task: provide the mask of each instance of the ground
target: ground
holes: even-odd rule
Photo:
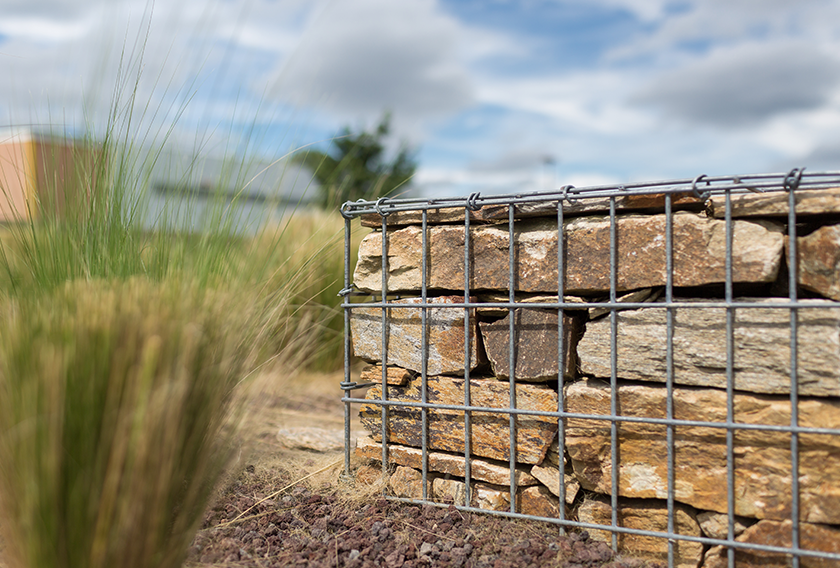
[[[395,503],[382,498],[380,488],[342,477],[344,451],[335,445],[319,452],[298,448],[277,435],[281,429],[315,427],[340,432],[343,428],[343,412],[338,385],[341,375],[311,375],[288,381],[286,385],[259,398],[249,416],[243,440],[253,444],[249,451],[244,448],[237,470],[219,494],[191,548],[185,568],[234,566],[264,568],[284,566],[413,568],[426,566],[489,568],[552,566],[567,568],[600,567],[609,568],[653,566],[633,559],[616,557],[606,544],[590,540],[586,532],[573,532],[561,537],[558,527],[545,523],[510,520],[496,516],[462,513],[455,509]],[[355,421],[353,431],[360,432],[360,425]]]

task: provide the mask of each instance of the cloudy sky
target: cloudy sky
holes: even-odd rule
[[[462,195],[471,192],[519,192],[569,183],[579,186],[650,179],[787,170],[793,167],[840,170],[840,0],[156,0],[0,0],[0,126],[64,124],[76,131],[103,131],[110,115],[141,144],[167,135],[175,143],[209,152],[238,151],[273,159],[303,144],[321,144],[344,125],[372,126],[386,109],[392,112],[397,136],[417,148],[420,165],[415,184],[428,195]]]

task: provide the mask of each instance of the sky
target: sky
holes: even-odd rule
[[[428,197],[535,191],[567,184],[582,186],[713,175],[787,171],[794,167],[840,171],[840,0],[156,0],[0,0],[0,127],[64,128],[101,135],[111,120],[138,145],[167,143],[209,154],[236,153],[274,161],[303,146],[328,149],[329,139],[345,127],[372,128],[387,110],[393,121],[392,152],[404,143],[415,150],[419,166],[413,183],[417,191]]]

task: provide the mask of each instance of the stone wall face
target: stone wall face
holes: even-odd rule
[[[471,212],[468,240],[462,209],[429,211],[425,240],[419,212],[402,212],[387,217],[387,293],[402,295],[387,308],[351,307],[351,335],[356,356],[380,366],[363,377],[379,384],[383,360],[382,315],[386,311],[387,385],[368,388],[360,417],[372,436],[359,442],[357,455],[366,460],[382,460],[383,419],[394,495],[486,508],[557,518],[562,508],[566,519],[609,526],[613,517],[610,495],[615,482],[620,527],[666,532],[668,525],[669,438],[673,449],[673,528],[678,535],[727,540],[730,515],[737,542],[791,546],[791,518],[797,501],[801,548],[829,552],[840,551],[840,436],[806,431],[797,435],[793,457],[790,426],[840,430],[840,189],[802,191],[797,197],[797,260],[789,259],[786,193],[732,195],[731,276],[736,309],[724,306],[727,234],[724,196],[712,196],[704,205],[691,194],[672,197],[672,298],[681,305],[667,309],[662,303],[667,279],[666,218],[662,194],[616,198],[615,269],[611,276],[609,199],[579,199],[564,206],[564,226],[558,232],[556,203],[517,204],[512,235],[506,205]],[[381,218],[373,215],[362,223],[375,229],[361,243],[354,279],[355,288],[380,296],[383,270]],[[675,567],[726,566],[726,547],[676,539]],[[668,539],[621,533],[618,547],[648,560],[667,560]],[[786,555],[740,550],[736,559],[745,565],[788,566]],[[788,273],[796,268],[802,309],[786,308]],[[590,304],[609,301],[612,276],[617,300],[635,305],[612,310]],[[558,298],[558,249],[562,251],[564,298]],[[792,494],[792,462],[798,463],[798,495]],[[832,561],[802,558],[803,565],[828,566]],[[469,243],[469,280],[465,289],[465,243]],[[610,531],[591,530],[592,537],[610,541]],[[795,359],[792,354],[791,321],[796,322]],[[550,412],[574,413],[561,424]],[[400,402],[383,413],[382,399]],[[427,488],[421,486],[426,448]],[[502,306],[512,298],[526,307]],[[424,241],[428,266],[421,266]],[[564,301],[565,310],[546,305]],[[429,307],[421,308],[424,287]],[[446,406],[421,408],[411,403]]]

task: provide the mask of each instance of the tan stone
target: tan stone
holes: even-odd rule
[[[710,538],[723,539],[728,539],[728,530],[729,516],[725,514],[706,511],[697,513],[697,519],[703,533]],[[751,521],[743,517],[736,516],[733,520],[733,530],[736,537],[744,532]]]
[[[465,350],[464,308],[437,307],[427,309],[427,346],[428,350],[427,371],[428,375],[449,374],[464,374]],[[395,307],[387,309],[387,336],[388,364],[421,373],[423,357],[421,346],[423,332],[421,307],[409,307],[421,303],[419,297],[393,301]],[[351,309],[351,335],[355,355],[368,362],[382,362],[382,308],[360,308]],[[470,367],[475,368],[479,363],[475,330],[475,315],[471,314],[471,336]],[[463,297],[445,296],[427,299],[429,303],[444,304],[463,303]]]
[[[471,411],[471,454],[508,462],[510,453],[510,421],[508,414]],[[515,418],[516,432],[516,462],[524,464],[540,463],[556,434],[559,424],[554,417],[521,415]],[[428,413],[428,449],[464,453],[464,411],[431,408]],[[388,430],[388,442],[420,448],[422,416],[419,408],[397,406],[389,409]],[[470,379],[470,405],[488,408],[509,408],[509,385],[492,379]],[[557,393],[545,386],[532,384],[517,384],[515,388],[517,409],[553,412],[557,410]],[[428,377],[427,382],[427,399],[429,403],[444,405],[464,405],[464,378]],[[418,376],[403,387],[388,387],[388,400],[418,402],[421,398],[421,380]],[[363,425],[371,431],[374,439],[381,440],[381,411],[379,405],[365,404],[359,409]],[[366,394],[367,401],[381,399],[381,386],[374,386]]]
[[[619,503],[619,509],[617,515],[617,526],[625,528],[654,531],[666,533],[668,528],[668,515],[666,502],[655,500],[622,499]],[[667,563],[668,555],[668,539],[661,537],[641,536],[618,532],[618,551],[640,559]],[[612,508],[608,499],[604,497],[593,496],[584,501],[578,509],[578,517],[581,522],[603,525],[612,525]],[[697,568],[703,557],[703,544],[696,542],[674,539],[674,566],[678,568]],[[698,537],[702,533],[691,508],[676,504],[674,509],[675,517],[675,533],[686,536]],[[606,530],[587,529],[592,539],[611,543],[612,533]]]
[[[387,368],[386,375],[386,384],[396,386],[404,386],[410,379],[414,377],[414,374],[408,370],[393,366]],[[365,367],[362,371],[360,377],[361,382],[381,382],[382,378],[382,365],[371,365]]]
[[[389,486],[394,496],[403,498],[414,499],[423,499],[423,494],[422,473],[410,467],[399,466],[391,475],[389,479]]]
[[[464,223],[464,207],[451,207],[431,209],[427,210],[427,226],[439,224]],[[479,224],[490,222],[498,222],[502,219],[508,219],[507,206],[503,205],[486,205],[476,211],[470,211],[470,222]],[[395,211],[386,216],[387,227],[394,227],[412,225],[422,225],[422,211]],[[361,216],[361,223],[362,227],[381,228],[382,224],[382,216],[375,214],[365,214]]]
[[[799,283],[804,287],[834,300],[840,300],[840,225],[823,226],[807,236],[797,238],[797,255],[799,259],[799,271],[798,275]]]
[[[617,291],[666,285],[665,215],[625,215],[617,219]],[[724,281],[725,222],[690,213],[675,213],[673,217],[674,286],[696,286]],[[610,225],[608,217],[578,217],[565,222],[566,254],[566,292],[571,295],[601,293],[610,289]],[[514,235],[516,262],[513,287],[518,292],[557,292],[557,222],[536,219],[517,222]],[[733,225],[733,278],[735,282],[769,282],[774,280],[778,271],[783,241],[781,225],[767,221],[735,221]],[[509,237],[507,228],[489,225],[471,228],[472,268],[470,272],[470,290],[509,289]],[[464,228],[460,226],[438,226],[428,230],[428,289],[464,290]],[[421,290],[421,228],[411,226],[388,232],[388,289],[392,292]],[[381,265],[382,233],[374,232],[361,242],[354,280],[355,286],[364,291],[379,292],[381,288]]]
[[[559,344],[558,312],[550,310],[519,308],[513,311],[514,325],[514,350],[515,370],[514,377],[516,381],[531,382],[558,381]],[[510,329],[511,313],[504,318],[495,322],[481,322],[479,326],[485,350],[495,376],[503,380],[508,380],[510,375]],[[564,321],[565,355],[564,376],[570,379],[574,378],[576,369],[575,347],[579,333],[578,319],[566,315]]]
[[[753,518],[784,519],[791,517],[791,472],[790,435],[779,431],[737,430],[734,437],[735,514]],[[703,510],[727,513],[726,437],[725,428],[674,426],[675,499]],[[840,436],[799,434],[799,453],[800,516],[802,521],[835,524],[840,523]],[[647,423],[618,422],[619,458],[618,484],[621,497],[667,498],[666,426]],[[611,434],[609,421],[569,418],[566,429],[566,448],[582,488],[605,494],[611,493]],[[724,423],[726,419],[726,392],[716,389],[680,387],[673,391],[674,417],[678,420]],[[737,393],[733,399],[735,423],[776,426],[790,426],[790,403],[787,397]],[[620,415],[630,417],[666,418],[666,386],[619,384],[617,403]],[[610,389],[607,383],[595,380],[571,384],[566,390],[566,407],[568,412],[605,416],[610,414]],[[799,425],[805,427],[840,428],[840,401],[832,399],[801,398],[799,402]]]
[[[542,483],[555,496],[560,497],[560,485],[559,468],[555,465],[536,465],[531,468],[531,475]],[[564,476],[565,500],[566,504],[572,504],[577,496],[581,486],[571,471],[567,471]]]
[[[787,217],[789,209],[789,196],[787,191],[775,191],[761,194],[757,193],[749,193],[733,194],[731,198],[732,214],[733,218],[757,216],[762,217]],[[817,215],[831,213],[840,213],[840,188],[797,190],[795,194],[797,215]],[[706,208],[712,216],[721,219],[725,217],[725,195],[715,195],[710,197]]]
[[[537,303],[541,304],[554,303],[558,303],[557,295],[529,294],[520,293],[515,294],[514,303]],[[505,317],[509,312],[508,308],[480,305],[476,307],[476,311],[479,316],[488,318],[499,317]],[[477,295],[480,302],[489,303],[509,303],[509,294],[505,294],[498,292],[489,292]],[[590,298],[568,295],[564,297],[564,302],[573,304],[582,303],[586,303],[594,301]],[[588,309],[584,307],[568,307],[564,309],[568,315],[574,315]]]
[[[660,213],[664,212],[665,204],[665,193],[651,194],[631,194],[615,197],[615,210],[624,213],[631,212]],[[563,202],[564,214],[569,216],[588,215],[599,213],[608,213],[610,209],[610,197],[584,197]],[[525,203],[515,205],[515,218],[544,217],[557,217],[557,201]],[[673,193],[672,198],[672,210],[699,210],[703,208],[703,202],[691,193]],[[507,219],[508,213],[506,209],[499,209],[487,213],[486,218],[491,219]]]
[[[629,293],[621,295],[616,298],[616,303],[651,303],[656,301],[662,294],[664,288],[647,288],[633,291]],[[588,310],[590,320],[596,319],[611,312],[610,307],[593,307]],[[597,300],[599,301],[608,302],[609,297]],[[616,311],[628,309],[623,307],[617,307]]]
[[[790,389],[790,313],[788,309],[772,308],[773,302],[788,301],[784,299],[744,299],[736,300],[769,306],[765,308],[744,308],[734,310],[734,376],[736,389],[753,392],[788,394]],[[673,378],[676,384],[706,386],[725,388],[727,359],[726,338],[726,308],[674,308]],[[803,300],[814,308],[799,309],[798,346],[798,378],[800,395],[827,396],[840,396],[840,310],[825,307],[834,304],[823,300]],[[617,316],[617,376],[622,379],[661,382],[666,381],[666,310],[659,307],[622,311]],[[577,350],[581,372],[599,377],[610,377],[611,320],[607,318],[587,323],[585,333],[578,343]],[[690,303],[704,300],[679,300]]]
[[[517,512],[538,517],[551,518],[559,518],[559,501],[547,488],[541,485],[537,485],[518,490],[517,495]]]
[[[498,485],[509,484],[510,480],[509,464],[501,462],[477,458],[471,458],[470,463],[470,477],[475,480],[479,480]],[[458,455],[440,452],[428,452],[428,471],[464,478],[466,474],[466,461],[463,455]],[[388,444],[388,456],[389,462],[422,470],[422,449],[394,444]],[[358,442],[356,448],[356,455],[368,459],[381,460],[381,442],[375,442],[371,437],[361,437]],[[516,484],[521,486],[534,485],[540,482],[523,466],[518,466],[515,471]]]
[[[277,434],[278,442],[285,447],[305,450],[314,452],[323,453],[343,450],[345,443],[345,436],[343,430],[331,430],[314,427],[294,427],[280,429]]]
[[[459,480],[444,478],[437,478],[432,481],[432,486],[433,500],[436,502],[450,502],[457,506],[461,506],[465,505],[466,501],[465,483]]]
[[[771,521],[763,520],[745,530],[735,541],[741,542],[781,547],[792,547],[792,521]],[[840,528],[806,523],[799,523],[799,547],[804,550],[840,554]],[[736,549],[735,558],[737,568],[787,568],[793,566],[791,555],[754,550]],[[727,547],[715,546],[707,552],[703,568],[728,568]],[[840,560],[800,556],[800,568],[835,568],[840,564]]]

